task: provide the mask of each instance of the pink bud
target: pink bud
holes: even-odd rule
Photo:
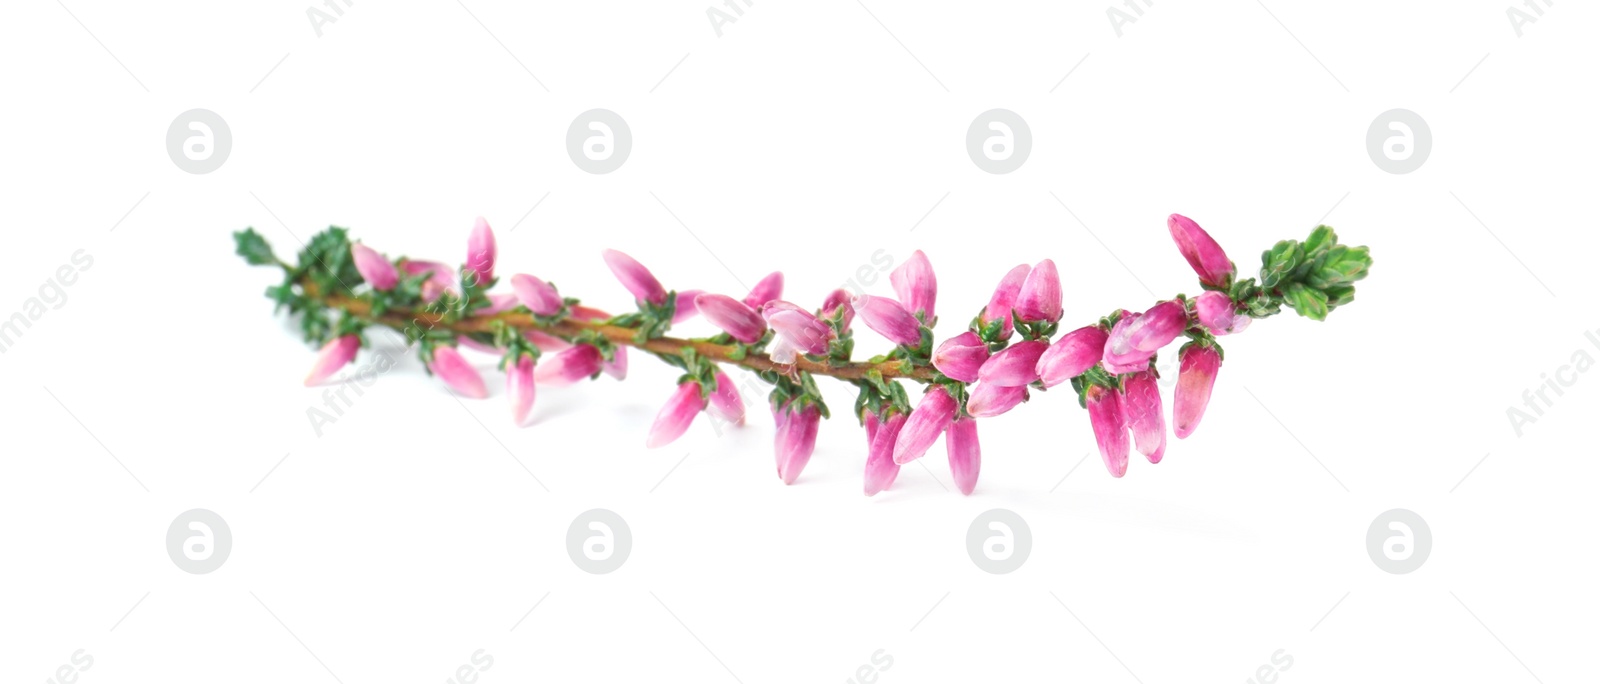
[[[608,375],[618,380],[623,380],[626,378],[628,366],[628,359],[627,348],[623,346],[612,346],[613,355],[610,361],[603,361],[601,370]]]
[[[979,376],[979,370],[990,355],[989,350],[976,333],[969,331],[944,341],[934,352],[931,359],[932,363],[941,373],[953,379],[969,383],[976,381]]]
[[[430,261],[405,260],[401,262],[400,268],[408,277],[426,273],[429,279],[423,283],[421,294],[424,300],[430,303],[446,291],[454,291],[456,283],[455,271],[442,262]]]
[[[1097,385],[1091,385],[1086,392],[1086,404],[1095,436],[1105,465],[1113,477],[1122,477],[1126,472],[1130,450],[1130,443],[1127,424],[1123,410],[1120,393]]]
[[[856,313],[868,327],[898,345],[915,347],[921,343],[921,323],[898,302],[892,299],[870,295],[859,295],[852,300],[852,305]]]
[[[966,408],[967,413],[975,418],[984,418],[1002,415],[1028,399],[1028,389],[1024,386],[1003,387],[981,382],[970,385]]]
[[[1199,276],[1202,283],[1218,287],[1227,287],[1231,282],[1234,272],[1234,265],[1213,238],[1194,221],[1179,214],[1172,214],[1168,220],[1169,231],[1180,252]]]
[[[935,386],[928,390],[910,416],[895,442],[893,454],[895,464],[903,465],[923,456],[944,429],[956,415],[958,407],[955,401],[943,387]]]
[[[638,301],[659,305],[664,303],[667,295],[666,290],[647,268],[631,257],[619,251],[609,249],[602,252],[606,264],[618,279]]]
[[[488,223],[483,217],[478,217],[469,238],[466,269],[475,279],[471,282],[484,287],[493,280],[497,251],[494,235]]]
[[[985,326],[996,320],[1001,321],[1001,333],[998,339],[1004,340],[1009,339],[1014,330],[1012,316],[1020,291],[1031,270],[1028,265],[1022,264],[1011,269],[1002,279],[995,289],[989,302],[985,309],[980,315],[979,324]]]
[[[707,293],[699,295],[695,301],[700,314],[710,323],[726,332],[738,341],[748,344],[752,344],[760,340],[767,328],[766,323],[758,312],[741,302],[725,295]]]
[[[880,424],[876,414],[867,412],[864,418],[868,433],[869,450],[865,468],[864,483],[864,493],[870,497],[889,488],[897,477],[900,467],[893,459],[894,446],[906,423],[908,416],[896,413]]]
[[[765,277],[755,285],[747,296],[743,299],[743,303],[753,309],[760,310],[763,305],[770,301],[781,298],[784,285],[784,275],[780,272],[773,272]]]
[[[484,315],[502,313],[511,310],[517,305],[518,301],[517,297],[513,294],[507,293],[493,293],[486,295],[490,305],[475,312]]]
[[[706,407],[706,400],[702,397],[700,385],[692,381],[680,383],[677,389],[658,413],[647,435],[646,448],[655,448],[669,444],[683,435],[692,423],[697,414]]]
[[[1127,378],[1124,384],[1123,406],[1125,416],[1131,430],[1136,449],[1152,463],[1159,463],[1163,456],[1166,444],[1166,436],[1162,402],[1156,376],[1149,371],[1144,371]]]
[[[594,375],[600,372],[604,357],[598,348],[587,344],[578,344],[541,360],[535,371],[535,381],[542,384],[566,385]]]
[[[393,264],[376,251],[360,243],[351,244],[351,252],[353,263],[363,279],[376,290],[385,291],[394,288],[398,282],[398,273]]]
[[[1091,325],[1073,331],[1062,336],[1041,355],[1035,371],[1046,388],[1055,387],[1087,371],[1101,360],[1108,334],[1097,326]]]
[[[774,412],[779,425],[775,438],[775,448],[779,477],[786,484],[792,484],[798,478],[814,451],[819,422],[821,418],[819,410],[816,406],[808,405],[803,408],[781,407]]]
[[[487,354],[498,354],[502,351],[493,345],[483,343],[464,335],[457,336],[456,340],[458,345],[475,351]]]
[[[547,282],[534,276],[525,274],[518,274],[511,277],[510,281],[517,300],[535,314],[542,316],[551,316],[560,312],[563,301],[556,289]]]
[[[1008,347],[994,354],[981,367],[978,376],[978,381],[997,386],[1025,386],[1040,378],[1037,371],[1040,357],[1050,347],[1046,342],[1039,340],[1026,340]]]
[[[308,387],[318,385],[330,377],[356,357],[361,345],[360,336],[352,334],[338,337],[326,343],[320,350],[312,368],[304,380],[304,385]]]
[[[915,315],[920,314],[922,320],[930,322],[934,319],[935,302],[937,294],[937,281],[931,264],[923,252],[917,249],[910,258],[892,271],[890,275],[891,284],[904,308]]]
[[[1173,414],[1174,432],[1179,439],[1186,438],[1197,428],[1208,404],[1221,360],[1216,348],[1191,343],[1184,346],[1180,353],[1179,381],[1176,388]]]
[[[1175,340],[1187,327],[1187,315],[1183,304],[1176,301],[1164,301],[1148,310],[1128,327],[1127,334],[1127,343],[1136,351],[1155,352]]]
[[[776,337],[782,337],[788,345],[799,351],[809,354],[825,354],[828,350],[828,344],[833,332],[831,327],[808,312],[797,309],[785,309],[772,307],[770,302],[766,309],[766,322],[772,329]]]
[[[1056,267],[1052,260],[1046,259],[1034,266],[1021,287],[1015,306],[1018,316],[1025,321],[1059,321],[1063,314],[1062,303],[1062,287]]]
[[[432,350],[432,358],[427,367],[448,386],[459,394],[471,398],[485,398],[488,394],[482,377],[460,354],[453,346],[439,346]]]
[[[1141,371],[1148,368],[1149,360],[1155,352],[1143,351],[1133,347],[1130,338],[1132,327],[1142,315],[1136,313],[1124,312],[1110,332],[1104,348],[1102,362],[1107,371],[1114,374],[1121,374]]]
[[[676,293],[674,314],[671,323],[675,325],[694,318],[699,312],[695,299],[704,291],[692,289]]]
[[[842,308],[841,331],[849,330],[855,314],[854,308],[851,304],[852,295],[845,289],[836,289],[828,295],[821,308],[822,317],[830,319]]]
[[[606,320],[612,317],[608,312],[587,306],[579,305],[573,305],[570,310],[571,317],[578,320],[587,321],[601,321]]]
[[[544,352],[558,352],[570,348],[572,345],[568,342],[552,335],[536,330],[529,330],[525,332],[525,337],[540,350]]]
[[[522,355],[508,371],[506,377],[507,394],[510,401],[514,424],[518,426],[526,425],[535,401],[534,360],[531,356]]]
[[[1217,291],[1206,291],[1195,297],[1195,312],[1197,320],[1214,335],[1219,336],[1243,331],[1251,319],[1248,315],[1236,314],[1234,304],[1227,294]]]
[[[745,408],[736,386],[729,376],[719,370],[713,374],[717,385],[709,398],[707,411],[717,419],[737,425],[742,425],[745,417]]]
[[[970,418],[958,418],[947,427],[945,438],[948,458],[953,480],[963,495],[970,495],[974,489],[978,478],[981,457],[981,453],[977,430],[977,422]]]

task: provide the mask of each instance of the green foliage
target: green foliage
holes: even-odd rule
[[[1314,320],[1323,321],[1331,311],[1354,300],[1355,282],[1365,278],[1372,263],[1368,248],[1338,245],[1336,232],[1330,226],[1320,225],[1302,242],[1290,240],[1282,241],[1263,253],[1260,284],[1249,278],[1235,283],[1230,293],[1245,312],[1258,319],[1278,313],[1280,305],[1287,305],[1301,315]]]

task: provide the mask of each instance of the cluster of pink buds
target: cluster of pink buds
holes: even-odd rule
[[[401,330],[416,343],[429,371],[461,397],[487,398],[485,380],[458,351],[459,346],[500,354],[513,419],[518,426],[530,423],[538,385],[565,385],[606,374],[619,380],[627,376],[627,346],[639,347],[684,371],[644,437],[647,448],[666,446],[687,433],[701,412],[726,425],[744,425],[745,404],[724,366],[743,367],[774,388],[767,401],[775,423],[776,474],[785,484],[796,482],[814,453],[820,422],[830,415],[813,378],[830,375],[855,385],[861,392],[853,413],[866,433],[864,492],[870,496],[891,488],[902,466],[922,457],[943,437],[952,479],[964,495],[975,490],[982,460],[977,421],[1005,414],[1039,393],[1070,386],[1084,410],[1105,466],[1115,478],[1125,475],[1132,450],[1157,464],[1166,456],[1168,424],[1180,440],[1193,434],[1205,412],[1224,355],[1217,338],[1244,331],[1254,319],[1275,315],[1284,305],[1315,321],[1354,299],[1354,282],[1366,276],[1371,260],[1365,247],[1340,246],[1332,229],[1320,225],[1305,241],[1283,240],[1265,253],[1260,278],[1237,279],[1236,267],[1213,238],[1194,221],[1174,213],[1168,220],[1169,233],[1204,288],[1198,296],[1179,295],[1137,311],[1118,309],[1093,323],[1057,335],[1065,308],[1058,265],[1048,259],[1008,270],[965,330],[934,344],[938,287],[932,262],[918,250],[889,274],[894,297],[834,290],[814,309],[784,299],[784,275],[771,272],[742,297],[694,289],[668,290],[643,263],[617,250],[604,250],[602,259],[633,300],[638,311],[615,316],[563,296],[549,281],[525,273],[509,277],[510,292],[494,293],[497,249],[490,225],[480,217],[469,234],[466,262],[455,272],[439,261],[391,259],[333,229],[316,237],[295,268],[278,259],[254,230],[235,234],[240,254],[253,264],[282,266],[290,282],[268,294],[304,317],[307,337],[323,345],[305,384],[324,383],[358,354],[364,326],[380,324],[400,329],[392,312],[406,313],[414,324]],[[1156,355],[1181,338],[1170,422],[1158,382]],[[863,362],[851,360],[856,320],[894,345],[892,351]],[[707,339],[667,338],[669,328],[698,317],[721,332]],[[926,386],[914,403],[901,382],[909,380]],[[367,288],[350,289],[351,270]]]

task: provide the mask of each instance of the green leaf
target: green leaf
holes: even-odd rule
[[[1293,240],[1285,240],[1279,242],[1271,249],[1263,253],[1263,265],[1261,273],[1262,286],[1269,289],[1278,285],[1291,272],[1300,264],[1303,256],[1299,243]]]
[[[242,257],[251,265],[278,265],[278,260],[267,241],[252,228],[248,228],[243,231],[233,233],[236,245],[236,254]]]
[[[1284,293],[1284,301],[1302,316],[1320,321],[1325,320],[1329,311],[1329,303],[1328,296],[1320,290],[1297,282],[1290,284]]]

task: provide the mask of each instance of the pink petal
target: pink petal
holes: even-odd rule
[[[508,397],[510,401],[514,424],[520,427],[526,425],[535,401],[534,360],[527,356],[522,356],[506,375]]]
[[[692,423],[695,417],[706,406],[706,400],[702,397],[699,383],[690,381],[680,384],[674,393],[658,413],[647,435],[646,448],[656,448],[671,443],[683,435]]]
[[[981,453],[977,430],[977,422],[971,418],[958,418],[947,427],[945,438],[948,458],[953,480],[963,495],[970,495],[974,489],[978,478],[981,459]]]
[[[454,347],[441,346],[434,349],[432,361],[428,364],[431,371],[453,390],[466,397],[481,399],[488,395],[483,379],[478,373],[459,353]]]
[[[943,387],[935,386],[927,391],[911,415],[895,443],[893,459],[896,464],[903,465],[923,456],[944,429],[955,416],[958,408],[956,402]]]
[[[542,316],[551,316],[560,312],[563,301],[556,289],[547,282],[534,276],[525,274],[513,275],[510,281],[517,300],[535,314]]]
[[[326,380],[356,357],[361,345],[359,336],[352,334],[341,336],[329,341],[320,349],[316,360],[304,381],[305,386],[315,386]]]

